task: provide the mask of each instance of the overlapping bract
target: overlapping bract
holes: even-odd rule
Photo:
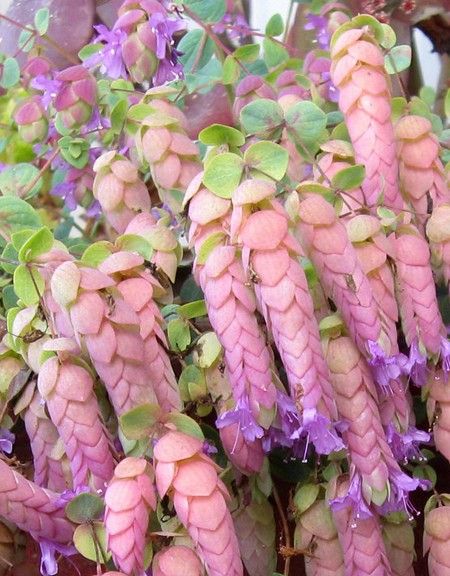
[[[229,497],[228,491],[218,476],[218,468],[211,459],[202,452],[202,442],[198,439],[176,431],[168,433],[159,440],[154,449],[156,484],[161,498],[168,494],[172,501],[176,512],[195,544],[197,552],[206,566],[209,576],[243,576],[243,570],[238,544],[230,512],[227,508]]]
[[[149,521],[150,511],[156,509],[156,497],[153,483],[154,477],[153,471],[150,465],[145,459],[129,457],[119,462],[114,471],[114,476],[108,486],[105,495],[105,525],[107,536],[107,545],[112,554],[116,566],[127,574],[134,576],[139,576],[144,568],[144,556],[147,530]]]
[[[440,506],[427,512],[425,516],[425,527],[423,548],[424,554],[428,554],[428,568],[430,576],[447,576],[450,572],[450,558],[449,554],[450,538],[450,507],[446,506]]]

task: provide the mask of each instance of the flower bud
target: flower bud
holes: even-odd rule
[[[48,121],[45,115],[45,112],[38,96],[34,96],[21,104],[15,112],[14,119],[19,129],[19,133],[22,139],[30,143],[34,143],[40,141],[45,140],[48,132]]]
[[[79,128],[88,122],[91,117],[96,100],[96,80],[83,66],[79,65],[65,69],[56,76],[56,80],[61,81],[62,85],[58,92],[55,101],[55,107],[62,122],[67,129]]]

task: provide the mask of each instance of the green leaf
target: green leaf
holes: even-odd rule
[[[389,50],[395,46],[397,38],[396,39],[396,34],[393,28],[387,24],[383,23],[381,24],[383,31],[383,39],[380,43],[384,49]]]
[[[405,70],[409,67],[411,63],[412,53],[411,46],[407,45],[400,45],[392,48],[385,56],[385,68],[388,74],[394,74],[399,73]]]
[[[147,260],[151,259],[153,253],[153,249],[149,242],[141,236],[132,234],[126,234],[118,237],[115,243],[119,249],[137,253]]]
[[[245,142],[245,137],[240,131],[232,127],[220,124],[212,124],[202,130],[199,134],[198,139],[204,144],[208,146],[219,146],[223,144],[227,144],[233,146],[242,146]]]
[[[204,436],[202,430],[197,422],[188,416],[180,413],[172,412],[166,417],[166,422],[173,424],[177,429],[179,431],[191,436],[204,440]]]
[[[153,427],[158,421],[161,415],[161,411],[158,405],[148,403],[146,404],[142,404],[131,410],[125,413],[119,417],[119,423],[124,435],[129,439],[136,440],[147,438]]]
[[[365,166],[358,164],[341,170],[334,175],[331,182],[333,187],[344,191],[353,189],[359,187],[363,183],[365,176]]]
[[[72,138],[69,136],[64,136],[58,140],[59,149],[62,156],[68,163],[79,169],[85,168],[89,160],[89,145],[88,141],[82,138]]]
[[[184,0],[183,5],[188,8],[204,23],[215,23],[221,20],[225,14],[226,10],[226,5],[225,0]]]
[[[272,142],[262,141],[253,144],[245,151],[244,158],[245,163],[252,168],[257,170],[276,180],[281,180],[285,174],[289,160],[289,152],[279,145]]]
[[[191,72],[195,63],[197,71],[207,64],[214,54],[214,43],[207,35],[205,40],[206,32],[200,29],[194,29],[185,34],[179,43],[177,48],[182,54],[179,59],[182,64],[185,74]]]
[[[432,108],[435,102],[436,96],[436,91],[430,86],[422,86],[419,92],[419,97],[424,101]]]
[[[264,59],[269,69],[278,66],[289,59],[289,54],[285,47],[270,38],[264,38],[263,43],[264,55]]]
[[[181,316],[186,319],[198,318],[207,315],[207,310],[206,305],[204,300],[195,300],[197,301],[190,302],[179,307],[178,311]]]
[[[317,484],[305,484],[299,488],[296,492],[294,496],[294,504],[299,513],[301,514],[311,507],[317,499],[320,491],[320,486]]]
[[[18,299],[14,289],[13,285],[8,285],[2,288],[1,294],[3,302],[4,309],[7,310],[16,306],[17,306]]]
[[[105,564],[111,558],[111,554],[107,549],[107,537],[105,528],[101,522],[94,522],[90,524],[81,524],[76,528],[73,536],[73,540],[75,547],[82,556],[94,562],[98,560],[101,564]]]
[[[12,57],[7,57],[3,63],[3,68],[1,77],[0,82],[0,87],[7,89],[14,87],[18,83],[20,79],[20,68],[18,63],[16,59]]]
[[[35,13],[34,22],[35,27],[40,36],[42,36],[46,34],[48,30],[50,17],[50,13],[48,7],[43,7],[45,8],[41,8]]]
[[[445,97],[444,106],[445,114],[447,118],[450,118],[450,89],[447,89],[446,95]]]
[[[8,236],[17,231],[27,228],[38,228],[43,225],[39,216],[32,206],[23,200],[12,196],[4,196],[0,198],[0,228],[4,234]]]
[[[4,196],[16,196],[23,197],[21,191],[27,188],[29,184],[37,178],[36,183],[34,185],[24,198],[29,199],[39,193],[43,185],[43,181],[41,177],[38,178],[39,172],[38,168],[29,163],[19,163],[8,167],[0,173],[0,190]]]
[[[240,113],[240,121],[242,126],[247,134],[270,138],[273,134],[274,138],[281,133],[284,121],[284,116],[283,109],[274,101],[267,99],[258,99],[244,106]]]
[[[207,332],[200,337],[196,345],[193,357],[195,364],[201,368],[208,368],[213,365],[220,355],[222,351],[222,347],[215,333],[213,332]]]
[[[21,264],[16,269],[13,276],[14,284],[14,289],[19,299],[21,299],[26,306],[30,306],[38,303],[43,293],[45,286],[44,280],[37,270],[26,266],[25,264]]]
[[[18,48],[27,54],[33,48],[35,41],[35,37],[32,30],[23,29],[20,33],[18,40]]]
[[[100,265],[107,257],[111,255],[112,250],[112,246],[110,242],[106,241],[99,241],[89,246],[84,252],[81,258],[81,262],[89,266],[96,267]]]
[[[195,401],[207,395],[207,390],[204,371],[199,369],[197,366],[190,364],[185,367],[182,372],[179,379],[178,384],[183,402]]]
[[[83,47],[78,53],[78,57],[83,61],[95,54],[104,48],[104,44],[100,43],[96,43],[92,44],[88,44]]]
[[[272,16],[268,22],[265,29],[265,34],[268,36],[278,36],[282,34],[284,30],[284,26],[283,19],[281,15],[277,13]]]
[[[403,97],[395,97],[391,99],[391,104],[392,116],[393,120],[397,120],[398,119],[403,115],[408,104],[407,100]]]
[[[110,119],[111,121],[111,128],[115,134],[119,134],[123,130],[125,123],[127,115],[128,109],[128,101],[125,99],[120,99],[114,106],[111,111]]]
[[[168,323],[167,330],[168,338],[171,349],[175,351],[184,351],[188,347],[191,342],[191,338],[189,326],[182,318],[177,318],[172,320]]]
[[[40,255],[45,253],[52,249],[54,241],[53,235],[47,227],[43,227],[32,235],[22,246],[19,251],[18,257],[21,262],[30,262]]]
[[[81,524],[99,519],[104,510],[104,502],[100,497],[90,493],[82,493],[73,498],[65,507],[65,513],[68,519],[77,524]]]
[[[259,44],[247,44],[237,48],[234,52],[233,55],[235,59],[244,62],[250,63],[256,61],[259,55],[260,48]]]
[[[207,165],[203,177],[203,183],[209,190],[218,196],[224,198],[231,198],[234,191],[240,183],[244,165],[242,158],[235,154],[226,152],[215,156]]]
[[[197,254],[197,263],[200,265],[205,264],[210,254],[214,249],[216,247],[222,243],[225,237],[225,234],[221,232],[217,232],[212,234],[202,243],[200,248]]]
[[[324,111],[320,109],[317,105],[310,101],[300,101],[289,108],[286,114],[286,124],[291,135],[293,135],[294,139],[302,142],[307,145],[313,145],[318,141],[326,128],[327,120],[327,116]]]
[[[238,80],[240,73],[240,69],[238,64],[236,60],[233,55],[228,55],[225,60],[223,64],[222,73],[222,83],[225,85],[234,84]]]

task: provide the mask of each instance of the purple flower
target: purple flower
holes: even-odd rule
[[[15,435],[8,430],[9,429],[0,428],[0,452],[8,454],[12,453],[13,446],[15,439]]]
[[[234,40],[237,39],[241,39],[251,35],[252,31],[245,17],[242,13],[238,12],[239,13],[226,13],[220,21],[213,26],[213,30],[216,34],[220,34],[227,32],[230,39]]]
[[[337,497],[330,501],[330,506],[332,510],[340,510],[349,507],[353,510],[354,517],[358,519],[367,519],[373,515],[364,499],[362,491],[362,481],[360,475],[353,469],[350,480],[350,484],[346,495],[341,497]]]
[[[124,30],[117,28],[110,30],[104,25],[93,26],[98,34],[93,43],[101,42],[105,44],[100,50],[89,57],[84,61],[83,65],[90,70],[99,65],[101,73],[105,74],[114,79],[123,78],[127,78],[126,68],[122,56],[122,45],[127,38],[127,34]]]
[[[64,556],[70,556],[78,553],[74,546],[63,545],[46,539],[40,539],[39,543],[41,551],[41,556],[40,571],[43,576],[55,576],[58,572],[58,565],[55,558],[55,553],[58,552]]]
[[[409,493],[414,491],[418,488],[424,490],[428,490],[431,485],[429,481],[410,477],[399,469],[390,470],[390,485],[391,487],[389,499],[383,505],[378,507],[379,512],[383,515],[393,512],[404,511],[412,521],[414,514],[419,514],[409,500]]]
[[[440,352],[442,365],[442,369],[446,380],[448,379],[448,375],[450,372],[450,342],[445,338],[441,338],[441,347]]]
[[[150,18],[149,22],[153,32],[155,33],[157,44],[156,51],[156,55],[159,60],[163,60],[166,59],[166,54],[167,50],[170,52],[174,43],[173,36],[176,32],[185,29],[185,23],[180,20],[174,19],[170,19],[160,12],[155,12]]]
[[[253,442],[258,438],[262,438],[264,432],[263,428],[258,425],[250,410],[248,399],[244,394],[238,401],[234,409],[223,413],[217,420],[216,423],[217,428],[222,428],[231,424],[238,424],[238,429],[247,441]]]
[[[204,440],[202,450],[204,454],[208,456],[212,456],[213,454],[217,454],[218,451],[214,444],[207,440]]]
[[[62,492],[54,502],[57,507],[63,508],[77,496],[83,493],[90,492],[90,488],[86,485],[82,485],[73,490],[72,489],[68,489]]]
[[[75,182],[68,182],[64,181],[57,184],[51,189],[50,194],[61,198],[64,200],[66,208],[70,211],[75,210],[78,204],[75,196],[76,186]]]
[[[425,461],[425,458],[420,451],[419,444],[424,443],[428,443],[430,440],[430,434],[424,431],[418,429],[411,425],[405,433],[400,433],[397,429],[394,424],[390,423],[386,429],[386,436],[389,444],[396,459],[406,464],[409,461]]]
[[[417,339],[414,339],[410,347],[409,358],[405,366],[405,371],[411,378],[415,385],[421,387],[426,385],[428,372],[427,365],[427,358],[420,350]]]
[[[181,63],[177,60],[182,53],[174,49],[173,49],[170,54],[169,58],[159,61],[159,65],[153,80],[154,85],[157,86],[164,84],[173,80],[178,79],[183,77],[183,69]]]
[[[392,394],[392,390],[390,386],[390,381],[398,379],[402,372],[407,361],[404,355],[400,354],[393,356],[387,356],[380,346],[376,342],[369,340],[368,343],[368,348],[371,355],[369,362],[373,370],[375,380],[384,394]]]
[[[317,454],[329,454],[332,452],[341,450],[345,448],[343,441],[337,434],[335,428],[329,420],[314,408],[303,409],[302,418],[302,435],[307,435],[307,447],[310,440],[314,444]]]
[[[39,75],[32,80],[31,85],[33,88],[42,92],[41,100],[43,107],[47,110],[55,98],[64,83],[62,81],[49,78],[47,76]]]
[[[330,42],[330,35],[328,31],[327,25],[328,23],[325,17],[309,13],[306,17],[307,21],[304,27],[305,30],[316,30],[316,38],[318,43],[321,48],[325,50],[329,48]]]

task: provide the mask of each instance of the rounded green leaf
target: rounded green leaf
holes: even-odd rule
[[[313,145],[320,139],[327,124],[327,116],[324,111],[320,109],[317,105],[310,101],[300,101],[289,108],[286,114],[286,124],[290,133],[294,140],[298,140],[307,145]]]
[[[21,299],[26,306],[30,306],[38,303],[43,293],[45,286],[44,280],[37,270],[24,264],[22,264],[16,268],[13,278],[14,282],[14,289],[19,299]]]
[[[357,165],[346,168],[336,173],[332,178],[331,182],[333,187],[337,189],[344,190],[350,190],[359,187],[363,183],[365,176],[365,166],[358,164]]]
[[[198,318],[206,315],[207,311],[206,304],[204,300],[197,300],[185,304],[179,307],[178,311],[181,316],[186,319]]]
[[[121,430],[127,439],[134,440],[140,440],[148,437],[153,427],[159,419],[161,411],[159,407],[155,404],[145,403],[147,404],[142,404],[120,416],[119,421]]]
[[[35,14],[34,21],[35,27],[40,36],[42,36],[46,34],[48,30],[50,17],[50,13],[48,8],[44,7],[39,9]]]
[[[264,38],[263,42],[264,56],[264,60],[269,68],[273,68],[285,62],[289,59],[289,54],[286,48],[279,43],[270,38]]]
[[[226,5],[225,0],[184,0],[183,5],[193,11],[197,17],[205,23],[214,23],[220,21],[226,13]]]
[[[77,527],[74,533],[73,538],[74,544],[79,553],[86,558],[94,562],[100,561],[98,563],[105,564],[110,559],[111,553],[107,551],[107,541],[106,530],[101,522],[95,522],[91,524],[82,524]]]
[[[199,339],[196,345],[193,357],[195,364],[201,368],[207,368],[213,365],[214,363],[219,357],[222,351],[222,347],[215,333],[213,332],[209,332],[202,335]]]
[[[385,68],[389,75],[395,74],[401,72],[405,70],[410,67],[412,56],[412,51],[411,46],[407,45],[400,45],[392,48],[385,57]]]
[[[247,44],[237,48],[234,52],[233,55],[235,59],[244,62],[250,63],[256,61],[259,55],[260,48],[259,44]]]
[[[173,424],[177,429],[179,431],[191,436],[204,440],[204,436],[202,431],[198,423],[187,415],[175,412],[171,412],[166,418],[166,422]]]
[[[198,71],[206,65],[214,54],[214,43],[209,37],[205,37],[206,32],[200,29],[194,29],[185,34],[176,48],[182,53],[179,59],[183,66],[184,74],[190,73],[194,65]]]
[[[180,318],[172,319],[168,324],[167,329],[167,333],[170,346],[172,350],[177,351],[184,351],[188,347],[191,342],[191,338],[189,326],[184,320]]]
[[[284,30],[284,26],[283,19],[281,15],[277,13],[272,16],[269,20],[266,26],[265,31],[266,35],[271,36],[278,36],[282,34]]]
[[[107,257],[111,255],[112,250],[112,246],[110,242],[106,241],[100,241],[90,245],[84,252],[81,258],[81,262],[89,266],[96,267],[100,265]]]
[[[41,177],[39,177],[39,169],[28,163],[19,163],[8,167],[0,173],[0,190],[4,196],[16,196],[28,199],[39,193],[42,187],[43,182]],[[27,193],[25,197],[21,192],[26,190],[30,184],[33,180],[37,181]]]
[[[239,184],[241,179],[244,165],[242,158],[235,154],[228,152],[215,156],[206,166],[203,178],[203,182],[210,191],[220,197],[225,198],[231,198],[233,193]]]
[[[320,486],[316,484],[305,484],[299,488],[295,494],[294,498],[294,502],[295,506],[300,514],[304,512],[312,506],[316,500],[319,494],[320,490]]]
[[[222,71],[222,83],[225,85],[234,84],[239,78],[240,72],[240,68],[237,61],[232,54],[227,56],[223,64]]]
[[[72,499],[65,507],[65,513],[68,519],[75,523],[80,524],[93,521],[101,517],[104,509],[104,502],[99,496],[85,492],[87,493],[82,493]]]
[[[118,237],[115,243],[119,249],[137,253],[147,260],[151,259],[153,253],[153,249],[149,242],[141,236],[132,234],[126,234]],[[109,250],[108,253],[109,256]]]
[[[54,241],[53,235],[47,227],[43,227],[28,238],[20,249],[18,254],[20,262],[30,262],[40,255],[45,253],[52,249]]]
[[[240,122],[246,133],[252,135],[257,135],[261,137],[269,136],[281,131],[284,121],[284,114],[282,108],[274,101],[267,99],[258,99],[244,106],[240,113]]]
[[[218,146],[223,144],[227,144],[233,146],[242,146],[245,142],[245,137],[240,131],[232,127],[220,124],[212,124],[202,130],[199,134],[199,140],[204,144],[210,146]]]
[[[114,106],[111,111],[110,117],[111,123],[111,128],[114,133],[118,134],[123,130],[127,115],[128,109],[128,103],[126,99],[120,99]]]
[[[0,81],[0,86],[3,88],[8,89],[13,87],[19,82],[20,78],[20,68],[18,63],[16,59],[12,57],[7,57],[3,63],[3,69]]]
[[[396,39],[396,34],[392,27],[389,24],[383,23],[381,25],[383,29],[383,38],[380,43],[382,47],[388,50],[395,46],[397,38]]]
[[[246,165],[276,180],[281,180],[285,174],[289,160],[289,155],[287,151],[279,145],[272,142],[262,141],[253,144],[245,151],[244,158]]]

